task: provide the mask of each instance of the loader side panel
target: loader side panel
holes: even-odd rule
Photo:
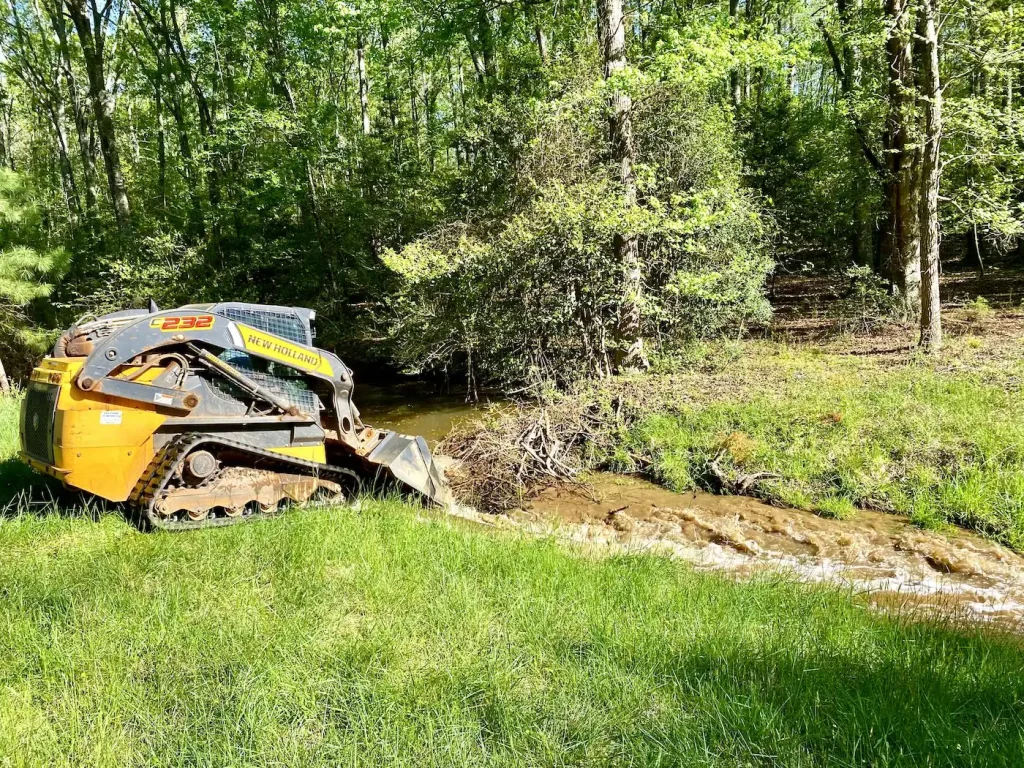
[[[114,406],[96,401],[96,407],[85,410],[61,410],[59,404],[54,428],[54,465],[67,472],[63,478],[66,484],[113,501],[127,500],[135,484],[154,458],[153,433],[167,418],[155,412]]]
[[[82,365],[84,358],[45,359],[33,373],[23,409],[22,439],[26,458],[33,467],[62,480],[66,485],[115,501],[126,501],[138,479],[154,457],[153,434],[168,418],[151,407],[142,407],[99,394],[84,392],[70,384]],[[49,441],[48,451],[43,441]]]

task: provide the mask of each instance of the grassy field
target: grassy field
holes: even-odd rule
[[[653,556],[594,558],[548,541],[465,528],[392,501],[367,501],[360,510],[297,509],[274,521],[181,535],[140,534],[114,513],[99,517],[12,512],[0,529],[0,765],[410,765],[1017,766],[1024,762],[1024,654],[1017,639],[968,630],[956,631],[871,614],[844,593],[768,579],[738,584]],[[0,426],[9,440],[14,409],[6,402]]]
[[[12,500],[0,525],[0,765],[419,766],[1019,766],[1024,764],[1024,652],[1019,637],[876,615],[846,592],[763,577],[740,584],[652,555],[600,556],[547,540],[469,527],[390,500],[366,500],[359,509],[296,509],[273,521],[186,534],[140,534],[115,513],[84,515],[69,507],[25,505],[51,492],[15,461],[17,401],[0,398],[0,493]],[[726,473],[772,470],[783,476],[768,488],[781,499],[835,514],[869,498],[926,521],[943,515],[1012,539],[1018,529],[1022,439],[1013,358],[988,371],[952,355],[942,369],[921,360],[898,366],[769,345],[744,347],[725,365],[708,358],[694,374],[649,378],[663,405],[618,434],[622,462],[645,456],[668,483],[706,483],[703,470],[715,456]]]
[[[140,534],[113,514],[94,522],[82,518],[22,516],[0,525],[0,765],[409,765],[1020,766],[1024,760],[1024,653],[1015,640],[912,624],[872,615],[841,593],[766,579],[738,585],[653,556],[586,557],[548,541],[489,533],[422,518],[410,507],[386,501],[366,503],[361,510],[296,510],[275,521],[184,535]]]

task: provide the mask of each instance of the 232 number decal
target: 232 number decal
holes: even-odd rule
[[[200,315],[198,316],[188,316],[157,318],[153,319],[150,324],[152,328],[156,328],[163,332],[168,332],[186,330],[200,330],[212,328],[214,321],[214,317],[210,315]]]

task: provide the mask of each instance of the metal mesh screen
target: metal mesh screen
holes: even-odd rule
[[[319,399],[314,392],[310,391],[302,378],[283,378],[268,374],[254,371],[238,358],[225,360],[254,382],[266,388],[278,396],[282,397],[305,413],[314,416],[318,413]],[[251,398],[229,380],[218,376],[209,376],[208,380],[214,393],[235,401]]]
[[[56,403],[61,389],[57,386],[33,382],[25,395],[23,436],[25,453],[48,464],[53,464],[52,434]]]
[[[302,344],[307,344],[307,335],[306,326],[298,316],[292,313],[275,312],[264,310],[247,309],[238,307],[228,307],[220,311],[228,318],[246,324],[263,331],[277,335],[289,340]]]

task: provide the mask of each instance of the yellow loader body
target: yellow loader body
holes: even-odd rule
[[[22,410],[21,437],[21,458],[36,470],[61,480],[66,485],[118,503],[128,499],[137,481],[155,457],[154,434],[169,417],[154,407],[79,389],[71,383],[87,359],[81,358],[45,358],[32,372],[26,397],[35,401]],[[324,444],[308,446],[286,446],[269,449],[280,454],[322,463],[326,461]],[[153,370],[150,375],[142,374],[140,381],[153,378],[159,371]]]

